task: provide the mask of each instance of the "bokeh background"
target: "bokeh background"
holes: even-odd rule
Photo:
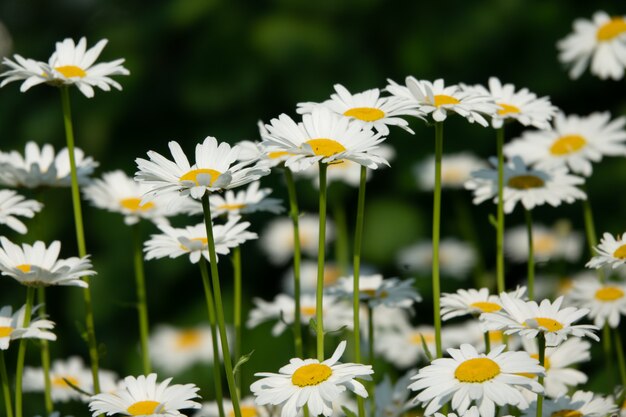
[[[197,142],[210,135],[232,143],[244,139],[258,140],[257,122],[286,113],[294,115],[297,102],[325,100],[333,91],[332,85],[339,82],[353,92],[386,85],[387,77],[401,83],[407,74],[426,79],[444,78],[447,83],[485,83],[491,75],[551,98],[564,112],[584,115],[608,109],[615,116],[626,113],[624,82],[602,81],[587,74],[572,82],[557,59],[556,42],[570,32],[575,18],[589,18],[597,9],[623,15],[619,1],[588,2],[524,0],[451,1],[433,2],[366,0],[262,1],[178,0],[174,1],[100,0],[3,0],[0,4],[0,18],[12,40],[2,52],[47,61],[57,40],[86,36],[90,46],[103,37],[110,41],[99,59],[106,61],[124,57],[131,76],[117,78],[125,90],[108,93],[98,90],[92,100],[72,91],[73,113],[78,146],[101,163],[96,175],[118,168],[131,175],[135,170],[134,160],[152,150],[167,154],[167,141],[178,140],[189,153]],[[395,128],[388,140],[398,154],[390,168],[376,173],[368,185],[364,261],[388,276],[408,276],[394,262],[398,250],[430,235],[432,195],[418,190],[412,166],[434,152],[434,129],[412,120],[415,137]],[[88,248],[99,276],[92,279],[97,336],[103,347],[102,367],[127,375],[140,373],[129,227],[124,226],[121,216],[100,211],[84,203]],[[38,86],[23,94],[14,83],[0,90],[0,150],[22,150],[26,142],[52,143],[57,150],[65,146],[59,94],[54,88]],[[206,319],[198,269],[184,258],[146,262],[150,318],[152,324],[194,325]],[[599,232],[620,233],[624,227],[626,167],[624,159],[613,158],[596,165],[588,186]],[[22,193],[44,200],[45,210],[28,223],[31,233],[22,238],[3,228],[2,233],[17,241],[62,240],[64,257],[76,255],[69,189]],[[52,288],[48,292],[50,317],[57,322],[58,341],[51,345],[53,359],[77,354],[87,359],[87,350],[79,335],[82,328],[82,292],[73,288]],[[256,351],[244,370],[244,384],[252,382],[254,371],[276,369],[294,353],[289,332],[275,341],[268,339],[269,324],[245,333],[244,352]],[[286,268],[275,268],[268,264],[256,241],[243,247],[245,308],[250,308],[252,295],[268,299],[277,293]],[[486,159],[495,152],[495,132],[453,117],[446,122],[444,152],[470,151]],[[494,206],[486,203],[471,209],[472,221],[480,232],[483,263],[493,271],[494,233],[487,219]],[[454,202],[462,200],[471,207],[470,192],[444,193],[443,236],[460,236],[459,221]],[[569,219],[575,229],[584,230],[579,203],[557,209],[541,208],[534,211],[536,220],[549,225],[561,218]],[[346,208],[348,226],[352,229],[357,190],[333,184],[329,203]],[[178,383],[198,382],[206,399],[212,399],[210,370],[201,365],[175,379]],[[24,290],[7,277],[0,279],[0,304],[23,304]],[[317,199],[309,180],[298,181],[302,210],[316,213]],[[231,293],[231,267],[226,257],[219,263],[227,301]],[[273,174],[262,183],[275,189],[273,197],[287,198],[280,174]],[[430,322],[432,314],[428,299],[418,306],[417,321]],[[43,403],[40,396],[31,394],[26,414],[41,412]],[[511,267],[506,280],[512,284],[523,279],[525,266]],[[254,216],[252,229],[261,233],[272,215]],[[444,281],[444,291],[472,285],[469,281]],[[507,225],[523,224],[523,214],[518,210],[507,218]],[[84,406],[70,403],[61,409],[83,416]],[[594,386],[607,392],[611,389],[597,373]],[[566,274],[582,270],[585,255],[578,264],[568,265]],[[418,286],[428,295],[428,277],[418,277]],[[39,364],[38,352],[30,348],[29,364]],[[146,223],[142,230],[145,237],[157,230]],[[522,131],[513,126],[506,132],[509,139]]]

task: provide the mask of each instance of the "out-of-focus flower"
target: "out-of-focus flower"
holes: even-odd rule
[[[439,254],[440,269],[442,274],[453,278],[464,279],[474,266],[476,261],[476,256],[474,248],[470,245],[457,239],[451,238],[445,238],[440,241]],[[432,243],[428,239],[400,250],[398,254],[397,259],[397,263],[402,269],[413,272],[418,272],[424,274],[429,274],[432,269]]]
[[[455,154],[443,155],[441,167],[441,188],[462,189],[466,181],[470,179],[472,172],[486,167],[486,163],[474,155],[466,152]],[[435,177],[435,163],[434,156],[431,156],[426,159],[415,166],[414,171],[419,187],[423,190],[430,191],[434,189]]]
[[[533,240],[533,253],[535,261],[544,262],[551,260],[564,259],[571,262],[577,261],[582,253],[583,245],[583,239],[582,234],[571,230],[571,226],[568,221],[556,222],[552,228],[548,228],[542,225],[537,224],[533,224],[532,228]],[[526,226],[518,226],[506,230],[504,239],[505,254],[512,260],[516,262],[523,263],[527,262],[529,253],[528,248],[528,235]]]
[[[11,190],[0,190],[0,224],[4,224],[19,233],[24,234],[27,232],[27,228],[16,216],[31,218],[44,207],[42,204],[34,200],[28,200],[24,197]]]

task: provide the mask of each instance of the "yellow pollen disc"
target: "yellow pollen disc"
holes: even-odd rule
[[[551,145],[550,150],[550,154],[558,156],[566,155],[577,152],[585,146],[587,142],[582,136],[578,135],[566,135],[559,138]]]
[[[613,257],[620,259],[626,259],[626,245],[622,245],[616,249],[613,254]]]
[[[226,204],[219,206],[219,209],[230,210],[238,210],[243,208],[246,207],[246,204]]]
[[[491,343],[502,343],[503,339],[503,332],[501,331],[496,330],[494,331],[489,331],[488,336],[489,334],[489,339]]]
[[[545,184],[544,180],[536,176],[530,175],[521,175],[512,177],[508,181],[507,186],[513,188],[522,190],[534,188],[539,188],[544,186]]]
[[[183,350],[199,346],[201,343],[201,334],[198,330],[191,329],[185,330],[180,332],[177,336],[176,341],[176,347]]]
[[[482,312],[487,313],[493,312],[501,310],[501,306],[496,303],[490,302],[475,302],[469,305],[473,307],[480,309]]]
[[[563,325],[557,321],[549,318],[538,317],[533,319],[538,323],[539,326],[544,328],[548,331],[550,332],[554,332],[563,329]]]
[[[26,273],[27,273],[31,271],[31,265],[29,264],[22,264],[17,266],[15,267],[23,272]]]
[[[160,404],[160,402],[149,400],[142,401],[136,402],[127,408],[127,412],[132,416],[149,415],[154,413],[157,408]]]
[[[70,387],[65,380],[69,381],[72,385],[79,387],[80,387],[79,382],[75,377],[69,376],[59,376],[51,379],[51,383],[55,386],[61,388],[68,388],[72,389]]]
[[[4,326],[0,326],[0,338],[9,337],[13,330],[13,328],[9,326],[10,327]]]
[[[616,287],[607,286],[600,289],[596,291],[595,296],[597,300],[606,302],[613,301],[620,299],[624,297],[624,292],[620,288]]]
[[[292,376],[292,383],[297,386],[302,387],[317,385],[327,380],[332,375],[332,371],[329,366],[322,364],[308,364],[297,369]]]
[[[278,151],[276,152],[272,152],[268,153],[268,157],[271,159],[275,159],[279,158],[283,156],[290,155],[290,153],[283,151]]]
[[[557,245],[557,241],[553,236],[547,235],[543,235],[537,237],[533,239],[533,248],[535,253],[542,254],[548,254],[552,253],[555,249]]]
[[[310,145],[315,155],[320,156],[329,157],[342,152],[346,151],[346,149],[343,145],[336,141],[331,139],[323,138],[317,139],[312,139],[305,142]]]
[[[583,415],[580,411],[568,409],[564,409],[562,410],[556,411],[552,413],[550,417],[583,417]]]
[[[434,106],[438,107],[442,105],[459,104],[460,102],[459,100],[451,96],[447,95],[434,95]]]
[[[571,278],[565,277],[559,280],[557,288],[557,293],[560,294],[564,294],[568,292],[573,288],[573,281]]]
[[[301,314],[307,316],[312,316],[316,314],[316,307],[312,306],[305,306],[301,307]]]
[[[210,185],[212,185],[215,181],[221,174],[221,173],[215,170],[211,169],[196,169],[188,172],[179,178],[179,181],[193,181],[197,185],[199,185],[197,178],[197,175],[202,174],[209,174],[211,178]]]
[[[241,416],[244,417],[256,417],[258,416],[256,408],[253,406],[240,406]],[[231,410],[228,414],[229,417],[234,417],[235,415],[234,410]]]
[[[500,374],[500,368],[498,364],[489,358],[482,357],[480,358],[475,358],[469,359],[461,363],[455,370],[455,378],[461,382],[474,383],[478,382],[479,383],[493,379]]]
[[[385,113],[381,110],[377,108],[365,107],[358,107],[356,108],[352,108],[344,112],[343,115],[348,117],[352,117],[363,121],[370,122],[375,121],[381,119],[385,117]]]
[[[422,336],[426,344],[431,344],[435,342],[435,337],[434,333],[414,333],[410,338],[411,343],[421,346],[422,344]]]
[[[132,211],[148,211],[154,207],[154,203],[148,202],[142,206],[140,206],[141,198],[127,198],[121,200],[119,202],[122,207]]]
[[[78,77],[82,78],[86,76],[87,74],[83,69],[77,66],[71,65],[66,65],[68,66],[63,66],[55,67],[55,70],[62,74],[65,77],[70,78],[74,77]]]
[[[447,168],[449,169],[442,168],[442,183],[457,183],[465,180],[467,176],[463,171],[457,168]]]
[[[596,33],[596,37],[598,41],[609,41],[620,35],[626,31],[626,21],[622,18],[616,17],[599,27]]]
[[[520,109],[516,106],[503,103],[496,103],[502,108],[497,111],[498,115],[504,116],[505,115],[515,113],[520,113]]]

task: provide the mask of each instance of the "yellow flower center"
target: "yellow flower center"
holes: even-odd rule
[[[324,270],[324,285],[331,285],[337,282],[338,279],[341,275],[341,271],[337,268],[333,266],[326,266]]]
[[[381,110],[377,108],[367,107],[356,107],[348,110],[343,113],[344,116],[351,117],[364,121],[369,122],[375,121],[381,119],[385,117],[385,113]]]
[[[12,327],[8,326],[0,326],[0,338],[8,337],[12,333],[13,329]]]
[[[620,288],[608,286],[598,289],[595,294],[595,298],[600,301],[607,302],[614,301],[624,297],[624,292]]]
[[[493,343],[501,344],[503,341],[503,331],[493,330],[495,331],[489,331],[488,334],[490,342]]]
[[[573,280],[568,277],[564,277],[559,280],[557,288],[557,294],[564,294],[568,292],[573,288]]]
[[[615,17],[610,20],[606,23],[599,27],[596,33],[596,37],[598,41],[609,41],[619,36],[626,31],[626,22],[623,18],[619,17]]]
[[[460,102],[459,100],[451,96],[447,95],[434,95],[434,106],[439,107],[442,105],[446,105],[459,104]]]
[[[564,409],[562,410],[556,411],[552,413],[550,417],[583,417],[583,415],[580,411],[568,409]]]
[[[578,151],[585,146],[587,142],[583,136],[577,135],[567,135],[560,137],[551,145],[550,150],[550,154],[558,156],[567,155]]]
[[[70,382],[73,386],[80,387],[78,379],[74,377],[70,376],[58,376],[51,379],[51,384],[59,388],[69,388],[71,389],[66,380]]]
[[[533,248],[535,253],[542,254],[551,254],[555,250],[557,243],[556,239],[550,235],[543,235],[537,237],[533,239]]]
[[[271,159],[276,159],[290,154],[289,152],[281,151],[278,151],[274,152],[269,152],[267,156]]]
[[[504,116],[505,115],[515,113],[519,113],[521,112],[519,108],[513,105],[511,105],[503,103],[496,103],[502,108],[497,111],[498,115]]]
[[[442,168],[442,181],[444,184],[449,183],[458,183],[465,180],[467,176],[463,170],[456,168],[447,168],[449,169]]]
[[[15,267],[25,273],[27,273],[31,271],[31,265],[29,264],[20,264],[22,265],[18,265]]]
[[[508,180],[507,186],[513,188],[523,190],[534,188],[539,188],[544,186],[545,184],[544,180],[536,176],[532,175],[520,175],[512,177]]]
[[[218,207],[219,209],[228,210],[238,210],[243,208],[246,207],[246,204],[225,204]]]
[[[87,74],[83,69],[77,66],[71,65],[66,65],[68,66],[63,66],[55,67],[55,70],[62,74],[63,76],[67,78],[78,77],[82,78],[86,76]]]
[[[538,326],[544,328],[548,331],[550,332],[554,332],[563,329],[563,325],[559,322],[550,318],[539,317],[532,319],[537,322]]]
[[[198,330],[192,329],[187,330],[183,330],[177,335],[176,342],[176,347],[181,350],[189,349],[200,345],[202,339],[201,334]]]
[[[489,358],[482,357],[480,358],[472,358],[461,363],[455,370],[455,378],[461,382],[472,383],[481,383],[492,379],[500,374],[500,368],[498,364]]]
[[[480,302],[475,302],[469,305],[473,307],[480,309],[482,312],[487,313],[493,312],[501,310],[502,307],[496,303],[490,302],[484,302],[478,301]]]
[[[179,178],[179,181],[193,181],[197,185],[199,185],[197,178],[198,174],[209,174],[211,178],[210,181],[211,186],[217,178],[222,174],[216,170],[210,169],[202,169],[197,169],[189,171]]]
[[[160,404],[160,402],[149,400],[142,401],[136,402],[127,408],[127,412],[131,415],[134,416],[147,415],[154,414],[155,411]]]
[[[431,344],[435,342],[435,337],[434,333],[416,333],[412,335],[411,334],[410,341],[411,343],[422,346],[422,336],[426,344]]]
[[[244,417],[256,417],[258,416],[257,412],[256,407],[252,406],[240,406],[241,416]],[[228,413],[229,417],[234,417],[235,415],[234,410],[232,410]]]
[[[626,244],[624,245],[622,245],[615,250],[613,254],[613,257],[620,259],[626,259]]]
[[[302,306],[300,310],[301,310],[301,314],[305,316],[314,316],[316,313],[316,307],[314,306]]]
[[[329,366],[322,364],[308,364],[297,369],[292,376],[292,383],[297,386],[302,387],[317,385],[327,380],[332,375],[332,371]]]
[[[142,206],[140,206],[141,198],[127,198],[121,200],[119,202],[122,207],[129,210],[134,211],[148,211],[154,207],[154,203],[148,202]]]
[[[317,139],[312,139],[305,142],[310,145],[315,155],[320,156],[329,157],[342,152],[346,151],[346,148],[340,143],[334,140],[325,138],[321,138]]]

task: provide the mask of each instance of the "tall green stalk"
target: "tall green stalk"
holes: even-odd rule
[[[16,417],[22,417],[22,385],[23,371],[25,358],[27,339],[22,338],[19,345],[18,352],[16,370],[15,409]],[[23,328],[27,328],[30,325],[32,308],[35,295],[35,287],[28,286],[27,291],[24,318],[22,325]]]
[[[327,195],[327,164],[319,161],[319,180],[320,184],[319,195],[319,231],[318,254],[317,289],[316,290],[316,325],[317,357],[320,362],[324,360],[324,338],[323,315],[323,299],[324,281],[325,259],[325,244]]]
[[[79,257],[84,257],[87,255],[84,232],[81,204],[74,149],[74,137],[69,92],[69,88],[66,86],[60,88],[67,145],[69,157],[71,173],[71,191]],[[95,330],[91,291],[91,287],[89,284],[89,276],[81,277],[88,285],[83,291],[85,307],[85,314],[87,338],[93,383],[94,395],[100,392],[99,376],[99,360]]]
[[[361,252],[364,220],[365,191],[366,189],[366,172],[367,168],[361,165],[360,178],[360,182],[358,196],[354,244],[353,265],[353,326],[355,363],[361,363],[361,352],[360,321],[360,293],[359,288]],[[359,417],[364,417],[365,414],[364,401],[363,397],[357,396],[358,413]]]
[[[545,368],[545,359],[546,341],[544,333],[540,332],[538,335],[538,348],[539,362],[541,366]],[[536,417],[543,417],[542,413],[544,394],[537,394],[537,404]],[[538,376],[538,383],[543,386],[544,384],[544,376]]]
[[[4,399],[6,414],[7,417],[13,417],[13,412],[11,394],[10,383],[8,377],[4,353],[4,350],[0,350],[0,380],[2,384],[3,399]]]
[[[622,389],[626,391],[626,362],[624,356],[624,348],[622,342],[620,333],[618,328],[613,329],[614,334],[615,348],[616,351],[620,377]],[[624,398],[624,393],[622,393],[621,398],[617,399],[619,400],[618,404],[622,405]]]
[[[497,134],[497,139],[498,181],[497,204],[497,224],[496,247],[496,286],[498,294],[504,292],[506,288],[505,284],[504,267],[504,231],[505,223],[503,193],[504,195],[504,156],[503,152],[504,142],[504,126],[503,126],[496,130]]]
[[[436,353],[437,358],[442,357],[441,326],[440,301],[440,283],[439,260],[440,227],[441,205],[441,170],[443,150],[443,122],[435,122],[435,181],[433,205],[433,215],[432,238],[433,249],[432,266],[432,287],[435,335]]]
[[[534,248],[533,239],[532,218],[531,211],[525,208],[525,219],[527,230],[528,252],[527,274],[528,286],[528,295],[530,300],[534,300],[534,271],[535,273],[534,264]]]
[[[211,212],[209,200],[209,194],[207,191],[202,198],[202,203],[205,220],[205,224],[207,235],[207,240],[210,262],[213,296],[215,304],[215,309],[223,356],[225,372],[235,417],[241,417],[241,410],[239,404],[239,400],[235,382],[231,357],[228,341],[224,317],[224,312],[221,294],[217,261],[211,216]]]
[[[491,349],[491,344],[489,331],[486,331],[482,334],[484,335],[485,353],[485,354],[489,354],[489,353]]]
[[[586,199],[582,200],[583,216],[584,220],[586,237],[588,245],[589,251],[589,256],[591,257],[595,256],[595,252],[594,248],[598,243],[593,214],[590,201],[589,195],[587,190],[585,186],[581,186],[587,195]],[[605,282],[605,277],[604,270],[600,267],[597,271],[598,278],[600,282]]]
[[[234,357],[234,361],[236,364],[241,355],[242,333],[241,319],[242,317],[241,313],[242,297],[242,276],[241,253],[240,247],[238,246],[233,249],[232,255],[232,259],[234,279],[234,301],[233,322],[235,330]],[[241,392],[241,373],[235,376],[237,388]]]
[[[51,396],[50,362],[49,341],[45,339],[40,339],[41,349],[40,348],[42,366],[44,377],[44,402],[47,415],[50,415],[53,411],[53,402]],[[37,287],[37,298],[39,307],[38,312],[39,317],[42,319],[46,319],[46,308],[45,287]]]
[[[151,374],[151,366],[148,341],[149,337],[149,325],[144,268],[144,263],[142,249],[142,242],[139,223],[132,226],[134,257],[134,267],[136,283],[137,302],[137,306],[140,335],[140,343],[142,359],[142,364],[144,375]]]

